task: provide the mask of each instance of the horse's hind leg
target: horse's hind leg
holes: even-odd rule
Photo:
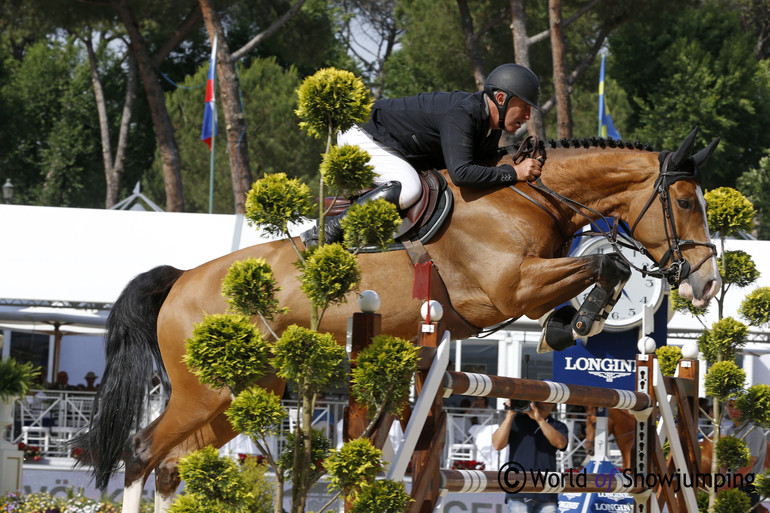
[[[178,460],[192,452],[210,445],[220,448],[237,435],[223,412],[213,419],[209,425],[205,426],[189,437],[184,442],[173,449],[155,468],[155,513],[165,513],[172,503],[181,481],[177,466]]]
[[[151,472],[178,445],[207,425],[230,404],[229,394],[217,392],[200,384],[196,378],[180,385],[176,390],[184,390],[184,395],[173,393],[166,408],[157,419],[141,431],[130,438],[125,447],[125,477],[126,489],[124,493],[123,513],[138,513],[143,485]]]

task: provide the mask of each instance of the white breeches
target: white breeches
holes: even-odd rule
[[[417,171],[392,148],[376,141],[358,126],[355,125],[347,131],[338,135],[337,144],[341,146],[345,144],[358,146],[367,152],[371,157],[369,164],[374,166],[374,170],[376,174],[375,183],[379,185],[391,181],[397,181],[401,183],[401,192],[399,198],[399,208],[403,210],[415,203],[421,195],[421,185]]]

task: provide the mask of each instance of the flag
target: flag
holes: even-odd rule
[[[210,150],[212,149],[212,137],[217,135],[218,131],[215,98],[216,56],[217,39],[216,35],[213,43],[207,82],[206,87],[204,115],[201,133],[201,140],[207,144]]]
[[[426,261],[428,262],[414,264],[413,298],[429,300],[430,298],[430,279],[431,275],[432,261]]]
[[[617,130],[614,126],[612,118],[608,111],[606,103],[604,91],[605,89],[605,60],[606,56],[602,56],[599,85],[599,109],[598,113],[599,125],[599,137],[605,138],[610,137],[614,139],[621,139],[621,137]]]

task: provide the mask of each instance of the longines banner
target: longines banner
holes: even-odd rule
[[[586,385],[620,389],[633,390],[635,381],[635,359],[638,352],[637,345],[641,329],[634,328],[627,331],[610,333],[604,332],[589,338],[586,345],[578,341],[577,345],[560,352],[553,352],[553,377],[554,381],[570,384]],[[654,316],[655,329],[650,335],[659,346],[666,344],[667,304],[667,296]]]

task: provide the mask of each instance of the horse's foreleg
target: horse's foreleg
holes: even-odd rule
[[[534,258],[526,259],[521,266],[520,288],[515,293],[518,301],[529,301],[533,304],[540,305],[525,313],[532,318],[539,318],[544,328],[538,351],[561,350],[574,344],[575,339],[581,336],[588,337],[600,332],[609,313],[622,291],[623,286],[630,277],[630,270],[627,264],[615,254],[607,255],[590,255],[586,257],[550,259]],[[568,305],[558,310],[552,310],[557,306],[573,298],[592,284],[596,284],[579,311]]]

